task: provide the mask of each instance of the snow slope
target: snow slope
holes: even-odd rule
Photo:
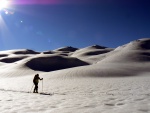
[[[66,47],[48,51],[42,52],[37,52],[32,50],[24,49],[16,50],[0,51],[0,110],[1,112],[10,113],[31,113],[35,112],[42,113],[106,113],[150,113],[150,102],[149,104],[150,96],[150,38],[144,38],[129,43],[114,49],[96,45],[83,48],[80,49],[71,47]],[[33,88],[31,87],[33,86],[32,79],[37,72],[44,80],[39,83],[39,92],[51,93],[53,95],[42,95],[38,94],[28,93],[26,92],[32,92]]]

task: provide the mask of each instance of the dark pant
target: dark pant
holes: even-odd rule
[[[34,83],[35,86],[34,89],[33,93],[38,93],[38,83]]]

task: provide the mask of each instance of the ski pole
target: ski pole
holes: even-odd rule
[[[43,91],[43,78],[42,80],[42,93]]]

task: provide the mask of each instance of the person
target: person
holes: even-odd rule
[[[36,74],[34,77],[33,82],[35,86],[34,89],[33,93],[38,93],[38,86],[39,80],[43,80],[43,78],[41,78],[40,79],[39,74]]]

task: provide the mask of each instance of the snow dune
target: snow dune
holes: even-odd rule
[[[8,112],[12,113],[21,112],[25,113],[29,112],[48,113],[112,113],[150,113],[150,92],[149,88],[150,84],[150,38],[144,38],[142,39],[136,40],[116,48],[111,48],[95,45],[83,48],[75,48],[70,46],[42,52],[37,52],[32,50],[24,49],[1,51],[0,52],[0,111],[8,113]],[[33,85],[32,80],[35,74],[39,73],[40,77],[44,78],[43,85],[41,80],[39,86],[39,92],[51,93],[51,96],[47,95],[34,94],[25,92],[32,92],[33,88],[32,87]]]

